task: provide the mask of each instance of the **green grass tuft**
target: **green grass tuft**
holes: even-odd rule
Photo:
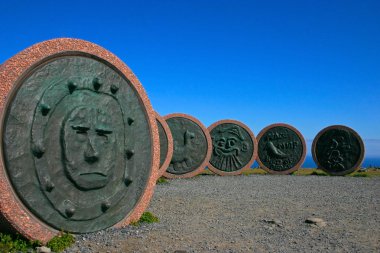
[[[131,225],[136,226],[142,225],[140,224],[142,223],[154,223],[159,222],[159,218],[155,216],[155,215],[150,212],[144,212],[138,221],[132,222],[131,221]]]
[[[268,174],[265,170],[258,168],[253,168],[255,169],[250,168],[252,169],[247,170],[242,173],[242,175],[248,176],[249,175],[264,175]]]
[[[0,233],[0,252],[7,252],[11,253],[18,252],[28,252],[28,250],[32,248],[33,249],[36,247],[41,246],[41,243],[38,241],[30,241],[23,238],[19,235],[12,235]]]
[[[207,168],[200,173],[201,174],[195,175],[198,176],[202,176],[215,175],[212,171]]]
[[[72,245],[75,241],[75,239],[73,235],[69,233],[62,232],[60,235],[56,236],[49,241],[46,246],[50,248],[53,252],[61,252]]]
[[[364,172],[358,172],[360,173],[357,172],[352,174],[351,174],[348,176],[357,177],[372,177],[370,175]]]
[[[168,183],[168,180],[166,178],[162,177],[161,177],[157,180],[156,184],[164,184]]]
[[[324,172],[315,170],[309,175],[323,176],[328,176],[328,174]]]

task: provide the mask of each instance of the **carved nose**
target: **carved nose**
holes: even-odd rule
[[[87,149],[86,149],[84,154],[85,158],[85,161],[89,163],[93,163],[99,160],[99,156],[98,152],[94,149],[93,145],[90,140],[88,142]]]

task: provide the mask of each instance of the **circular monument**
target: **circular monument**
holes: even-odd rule
[[[303,163],[306,155],[306,146],[304,138],[300,132],[295,128],[287,124],[277,123],[279,124],[273,124],[268,126],[261,131],[258,136],[258,155],[257,160],[261,168],[272,174],[289,174],[299,169]]]
[[[210,159],[212,146],[211,138],[205,126],[197,119],[189,115],[177,113],[178,114],[171,114],[164,117],[169,127],[173,137],[173,155],[170,163],[164,175],[166,178],[185,178],[192,177],[202,172]]]
[[[238,175],[251,167],[257,155],[257,141],[249,127],[238,121],[232,120],[221,120],[213,124],[208,128],[212,141],[212,154],[208,166],[210,170],[219,175]]]
[[[170,130],[168,125],[164,119],[157,113],[156,114],[157,124],[159,133],[160,143],[160,167],[158,175],[158,178],[162,176],[165,172],[169,165],[173,154],[173,138]]]
[[[313,158],[319,169],[323,170],[329,174],[339,176],[349,174],[360,168],[362,162],[363,162],[365,150],[364,144],[359,134],[350,128],[342,125],[334,125],[323,129],[317,135],[313,141],[312,148],[312,152]]]
[[[56,39],[37,44],[21,52],[3,64],[0,74],[0,83],[3,95],[7,96],[6,100],[1,100],[2,114],[1,128],[2,142],[0,177],[0,193],[2,197],[0,211],[12,227],[28,238],[47,241],[59,231],[63,230],[73,233],[86,233],[108,228],[117,223],[126,225],[127,217],[137,212],[142,213],[140,209],[145,206],[141,201],[147,202],[152,195],[159,166],[159,152],[158,133],[155,114],[141,85],[129,68],[110,52],[92,43],[75,39]]]

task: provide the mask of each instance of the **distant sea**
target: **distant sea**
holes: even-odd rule
[[[370,167],[380,167],[380,157],[365,157],[361,167],[367,168]],[[302,168],[316,168],[316,165],[312,157],[313,156],[306,156],[306,157],[305,161],[301,167]],[[254,168],[258,167],[258,163],[256,162],[255,162],[252,167]]]

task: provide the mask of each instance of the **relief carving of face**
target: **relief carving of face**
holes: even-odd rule
[[[243,138],[238,128],[231,128],[224,131],[220,131],[218,135],[213,138],[214,150],[214,151],[217,155],[224,156],[239,155],[240,151],[245,151],[247,150],[247,146],[245,142],[244,143]]]
[[[62,142],[65,168],[65,172],[69,179],[79,188],[83,190],[89,190],[101,188],[107,185],[112,175],[112,172],[115,166],[116,145],[115,126],[111,116],[101,109],[94,106],[80,106],[73,109],[69,114],[63,124],[63,132],[61,136]]]
[[[213,143],[214,161],[215,164],[229,164],[229,166],[240,167],[242,163],[239,158],[240,152],[247,152],[247,142],[245,142],[238,128],[236,127],[231,127],[223,130],[218,130],[218,134],[213,136],[212,139]]]

